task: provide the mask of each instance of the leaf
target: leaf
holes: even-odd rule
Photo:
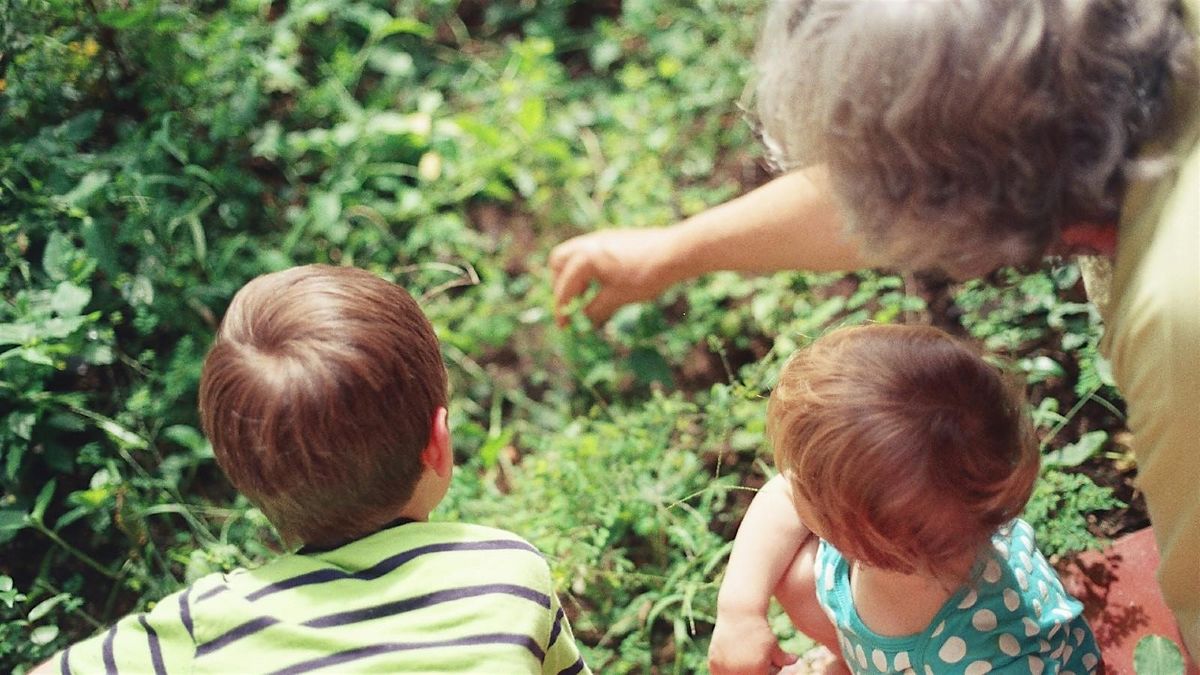
[[[70,238],[55,229],[48,237],[42,257],[42,266],[44,270],[51,279],[60,281],[68,278],[70,262],[76,249]]]
[[[59,633],[59,627],[52,625],[39,627],[30,632],[30,641],[37,645],[44,645],[49,643],[55,639]]]
[[[0,361],[12,357],[17,357],[29,363],[37,365],[54,366],[54,360],[37,349],[29,348],[17,348],[0,353]]]
[[[152,1],[144,1],[131,10],[112,9],[100,13],[97,18],[105,25],[121,30],[132,28],[148,23],[158,9],[158,2]]]
[[[45,484],[39,493],[35,501],[33,510],[30,512],[29,517],[31,521],[39,523],[43,522],[45,512],[48,507],[56,486],[56,479],[52,479]]]
[[[201,432],[191,426],[179,424],[167,427],[162,432],[163,436],[173,442],[198,454],[209,456],[212,454],[211,447]]]
[[[55,607],[71,597],[69,593],[60,593],[41,602],[32,609],[28,615],[29,622],[35,622],[42,618],[46,615]]]
[[[78,520],[92,513],[94,509],[84,506],[79,506],[69,511],[59,518],[55,524],[53,529],[57,531]],[[90,490],[86,492],[94,492]]]
[[[658,382],[669,385],[673,382],[673,375],[670,365],[657,349],[647,346],[635,348],[629,356],[629,365],[639,382],[645,383]]]
[[[1047,453],[1043,459],[1043,464],[1047,466],[1057,466],[1072,467],[1077,466],[1092,457],[1104,444],[1109,439],[1106,431],[1099,430],[1086,433],[1076,442],[1066,445],[1062,449]]]
[[[140,450],[146,448],[148,444],[146,440],[134,432],[122,426],[113,420],[99,416],[93,418],[98,426],[115,440],[131,448]]]
[[[31,441],[32,433],[37,417],[36,413],[28,412],[24,413],[12,412],[7,419],[7,426],[10,432],[20,438]]]
[[[60,203],[68,207],[80,207],[101,188],[110,181],[111,175],[106,171],[93,171],[84,175],[78,184],[68,192],[59,196]]]
[[[92,290],[75,285],[68,281],[62,281],[56,288],[50,300],[51,308],[62,317],[78,316],[91,299]]]
[[[41,338],[59,339],[66,338],[70,336],[84,324],[88,317],[82,316],[72,316],[68,317],[60,317],[51,319],[41,324],[39,332]]]
[[[500,452],[503,448],[509,445],[514,435],[514,430],[510,428],[505,430],[497,436],[488,439],[488,441],[481,446],[478,452],[480,458],[485,468],[493,468],[496,464],[499,458]]]
[[[395,76],[409,76],[415,71],[413,57],[405,52],[399,52],[388,50],[380,49],[371,53],[368,59],[368,65],[386,75]]]
[[[316,229],[323,232],[331,228],[339,219],[342,206],[340,194],[324,192],[313,195],[310,201],[309,211]]]
[[[5,478],[9,481],[16,481],[21,466],[22,460],[28,449],[27,444],[11,444],[8,450],[4,462],[4,472]]]
[[[24,323],[12,323],[10,324],[0,324],[0,345],[13,344],[19,345],[27,343],[33,339],[36,334],[36,330],[34,324]]]
[[[1064,377],[1064,371],[1061,364],[1047,356],[1040,355],[1032,358],[1025,358],[1018,361],[1018,366],[1027,373],[1027,381],[1032,385],[1053,378]]]
[[[516,114],[516,120],[521,126],[523,130],[530,134],[534,134],[544,125],[546,118],[545,102],[539,98],[527,98],[521,104]]]
[[[104,228],[97,224],[94,219],[87,217],[83,221],[79,230],[87,253],[95,260],[100,269],[104,271],[110,278],[114,278],[124,271],[118,266],[116,254],[116,242],[108,228]]]
[[[18,509],[9,508],[5,509],[0,509],[0,544],[10,540],[19,531],[25,528],[29,525],[29,519],[28,515],[25,511]]]
[[[1134,651],[1134,670],[1139,675],[1181,675],[1185,672],[1183,659],[1179,647],[1166,637],[1159,635],[1148,635],[1139,640]]]
[[[429,38],[435,36],[432,27],[413,18],[409,17],[400,17],[393,19],[384,25],[377,31],[377,35],[381,38],[396,34],[403,33],[410,34],[425,38]]]

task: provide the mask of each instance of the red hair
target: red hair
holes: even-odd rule
[[[822,337],[790,358],[770,399],[768,432],[774,443],[776,463],[788,478],[795,494],[810,504],[816,530],[848,558],[883,569],[940,575],[960,573],[952,567],[967,553],[982,547],[999,527],[1020,514],[1030,495],[1039,468],[1039,454],[1021,397],[996,370],[965,344],[931,327],[873,325],[839,330]]]

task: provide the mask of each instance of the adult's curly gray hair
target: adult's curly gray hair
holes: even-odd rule
[[[1162,126],[1175,83],[1196,76],[1195,40],[1187,32],[1179,5],[1171,0],[779,0],[770,8],[758,49],[757,111],[769,147],[785,169],[825,162],[848,224],[879,262],[908,269],[939,269],[959,278],[1039,258],[1067,224],[1116,222],[1135,151]]]

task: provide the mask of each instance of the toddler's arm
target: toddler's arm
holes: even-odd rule
[[[789,486],[781,474],[770,480],[754,498],[738,530],[718,598],[717,620],[709,652],[709,664],[714,675],[730,673],[764,673],[793,662],[795,657],[782,651],[766,620],[771,595],[811,532],[800,519],[791,500]]]

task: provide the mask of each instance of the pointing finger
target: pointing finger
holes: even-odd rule
[[[555,311],[561,325],[566,321],[562,313],[568,303],[586,289],[595,273],[595,268],[590,259],[582,256],[574,256],[567,261],[555,281],[554,295]]]

